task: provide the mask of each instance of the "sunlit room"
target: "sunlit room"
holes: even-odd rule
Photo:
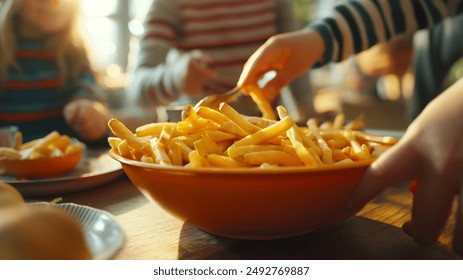
[[[350,118],[354,118],[361,114],[365,115],[367,125],[373,128],[388,129],[403,129],[406,124],[406,103],[410,96],[413,78],[407,66],[400,65],[400,74],[391,73],[365,81],[358,82],[359,77],[352,74],[352,59],[342,63],[332,64],[316,70],[312,70],[311,80],[315,92],[314,96],[315,106],[320,110],[333,110],[337,112],[343,112]],[[138,42],[144,31],[143,22],[151,1],[147,0],[102,0],[98,1],[86,0],[80,0],[82,9],[84,30],[91,52],[92,64],[97,73],[100,83],[108,95],[108,101],[112,107],[120,107],[125,101],[125,95],[124,88],[138,51]],[[329,13],[329,8],[342,1],[337,0],[327,1],[303,0],[293,0],[294,10],[302,27],[313,20]],[[352,88],[352,83],[362,83],[363,88]],[[386,117],[390,120],[386,124],[382,119]]]
[[[0,0],[0,277],[15,275],[20,279],[93,279],[95,275],[105,278],[168,279],[311,279],[323,274],[325,279],[394,279],[402,277],[432,277],[451,270],[461,274],[461,262],[441,262],[437,265],[403,260],[461,260],[463,256],[463,149],[461,138],[463,131],[463,0],[42,0]]]

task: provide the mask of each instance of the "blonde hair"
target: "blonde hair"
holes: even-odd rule
[[[45,45],[55,54],[55,58],[59,71],[62,84],[77,76],[82,69],[88,62],[88,55],[86,45],[80,31],[79,21],[80,19],[80,11],[78,1],[70,1],[72,10],[70,14],[71,18],[68,27],[61,31],[48,37]],[[5,87],[9,67],[14,67],[20,69],[15,59],[16,47],[16,35],[14,25],[15,16],[23,6],[24,0],[0,0],[0,89]]]

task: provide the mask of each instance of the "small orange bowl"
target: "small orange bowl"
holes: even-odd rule
[[[149,199],[157,203],[174,216],[206,232],[221,236],[240,239],[274,239],[302,235],[318,228],[342,221],[354,215],[345,211],[345,203],[350,193],[372,161],[366,161],[343,165],[336,165],[313,169],[301,167],[283,167],[274,169],[234,168],[191,168],[157,165],[126,159],[110,150],[110,155],[121,164],[125,172],[134,185]]]
[[[82,155],[82,150],[77,150],[65,155],[57,157],[45,157],[34,159],[19,159],[15,160],[9,159],[0,159],[0,165],[4,168],[7,173],[12,175],[17,178],[38,179],[53,177],[63,174],[75,168],[80,162]]]

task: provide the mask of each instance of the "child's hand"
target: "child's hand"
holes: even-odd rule
[[[210,58],[202,52],[198,50],[184,53],[169,54],[167,62],[172,69],[170,73],[174,89],[181,92],[197,98],[203,97],[205,94],[205,84],[214,78],[216,74],[214,70],[210,68]]]
[[[110,111],[102,103],[85,99],[76,99],[67,104],[64,109],[64,117],[68,125],[73,128],[73,129],[82,140],[91,142],[99,140],[106,135],[108,128],[107,124],[111,116]]]
[[[456,221],[453,238],[453,247],[456,252],[463,256],[463,161],[463,119],[461,115],[463,108],[463,78],[459,81],[431,102],[409,127],[404,136],[398,143],[376,160],[366,172],[358,186],[353,191],[349,205],[352,210],[358,210],[366,203],[386,188],[397,183],[413,180],[419,184],[414,191],[413,205],[411,221],[404,224],[403,230],[421,244],[434,244],[442,232],[451,213],[452,205],[457,196],[459,205],[456,215]]]
[[[309,29],[302,30],[276,35],[267,40],[249,59],[244,66],[243,71],[237,84],[246,91],[247,87],[257,86],[257,82],[268,72],[272,71],[276,71],[276,76],[266,84],[262,92],[268,100],[274,99],[283,87],[291,82],[306,71],[322,58],[324,52],[325,44],[320,34],[316,31]]]

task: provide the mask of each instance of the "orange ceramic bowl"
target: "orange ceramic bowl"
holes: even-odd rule
[[[14,160],[4,159],[0,160],[0,165],[2,165],[6,172],[18,178],[37,179],[53,177],[63,174],[75,168],[81,160],[82,154],[82,150],[77,150],[75,151],[60,157],[46,157],[34,159]]]
[[[353,214],[345,212],[345,204],[350,192],[357,183],[371,161],[313,169],[300,167],[269,169],[235,168],[231,169],[217,168],[192,168],[165,166],[144,163],[124,158],[110,151],[110,155],[122,164],[124,171],[135,186],[149,199],[157,203],[174,216],[206,232],[221,236],[242,239],[271,239],[295,236],[307,233],[321,227],[345,220]]]

